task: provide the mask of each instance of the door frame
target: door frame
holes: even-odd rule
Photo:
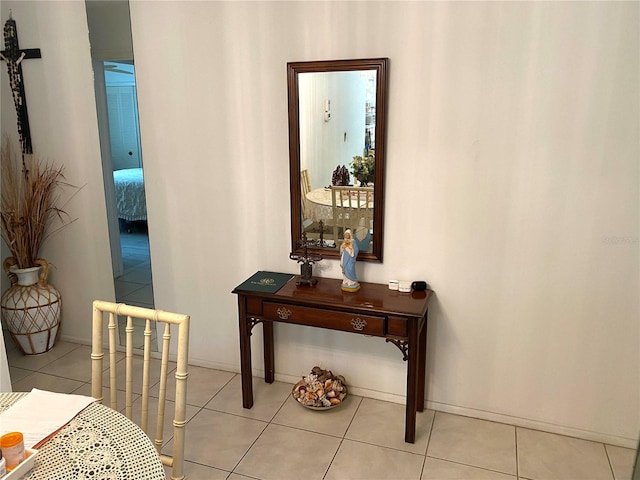
[[[105,199],[111,254],[113,273],[113,277],[116,278],[122,275],[124,271],[120,242],[119,221],[118,219],[111,153],[108,116],[106,86],[103,61],[99,60],[93,59],[94,81],[98,124],[100,141]]]

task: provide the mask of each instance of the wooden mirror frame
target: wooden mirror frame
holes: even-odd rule
[[[373,246],[371,252],[359,251],[358,260],[382,263],[384,230],[384,191],[386,144],[387,77],[388,65],[388,58],[369,59],[295,62],[287,62],[288,107],[289,129],[290,185],[291,219],[291,238],[292,252],[302,253],[303,249],[300,245],[302,233],[302,203],[300,157],[299,91],[298,73],[376,70],[376,105],[375,150],[374,197],[373,228]],[[311,254],[320,254],[324,258],[341,258],[337,240],[336,248],[309,247],[307,251]]]

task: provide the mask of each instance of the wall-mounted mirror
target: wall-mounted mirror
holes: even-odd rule
[[[359,247],[358,260],[382,262],[386,120],[386,102],[388,58],[301,62],[287,63],[288,94],[292,252],[302,252],[301,239],[306,236],[309,253],[318,253],[327,258],[339,258],[339,249],[345,229],[350,228]]]

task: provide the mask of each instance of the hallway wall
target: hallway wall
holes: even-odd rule
[[[156,307],[193,316],[190,356],[193,363],[237,371],[239,363],[235,286],[258,269],[297,272],[297,265],[290,261],[286,61],[389,56],[390,60],[389,120],[384,263],[358,265],[360,280],[386,283],[389,278],[426,279],[437,293],[429,317],[427,406],[591,438],[635,448],[640,425],[638,181],[639,129],[638,3],[619,2],[208,2],[133,2],[131,10],[145,168]],[[3,19],[12,7],[23,47],[42,46],[43,60],[28,60],[25,75],[35,146],[67,164],[70,182],[91,184],[70,205],[78,221],[52,241],[44,252],[57,267],[54,281],[65,297],[63,336],[88,341],[90,299],[113,297],[86,26],[81,2],[2,2]],[[317,363],[344,374],[355,393],[403,402],[406,368],[394,346],[369,338],[279,324],[276,334],[276,378],[291,381]],[[11,133],[12,108],[3,74],[2,130]],[[339,278],[337,261],[324,260],[316,273]],[[255,374],[260,373],[260,328],[253,334]]]

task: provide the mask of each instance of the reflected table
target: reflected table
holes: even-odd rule
[[[326,225],[328,221],[333,221],[333,212],[331,196],[331,190],[326,188],[319,188],[310,191],[305,195],[307,216],[314,221],[318,221],[322,220]]]
[[[305,196],[307,208],[307,216],[314,221],[318,221],[322,220],[325,224],[332,224],[334,219],[332,199],[332,189],[323,187],[309,191]],[[366,202],[367,211],[372,211],[374,206],[373,197],[369,195]],[[346,207],[338,207],[337,208],[349,209]],[[361,200],[361,207],[365,206]]]
[[[69,479],[130,480],[165,480],[165,471],[158,454],[149,437],[135,424],[120,413],[99,403],[92,403],[41,445],[32,470],[24,480],[65,480]],[[0,413],[28,394],[27,393],[0,393]]]
[[[320,188],[312,190],[305,195],[305,216],[314,222],[322,221],[324,226],[328,227],[324,232],[338,242],[341,233],[347,228],[352,229],[360,251],[370,251],[373,222],[373,214],[374,202],[372,189],[363,191],[363,189],[349,190],[355,187],[334,187],[338,189],[350,189],[345,192],[341,190],[333,190],[329,188]],[[337,200],[334,208],[333,198],[335,194]]]

